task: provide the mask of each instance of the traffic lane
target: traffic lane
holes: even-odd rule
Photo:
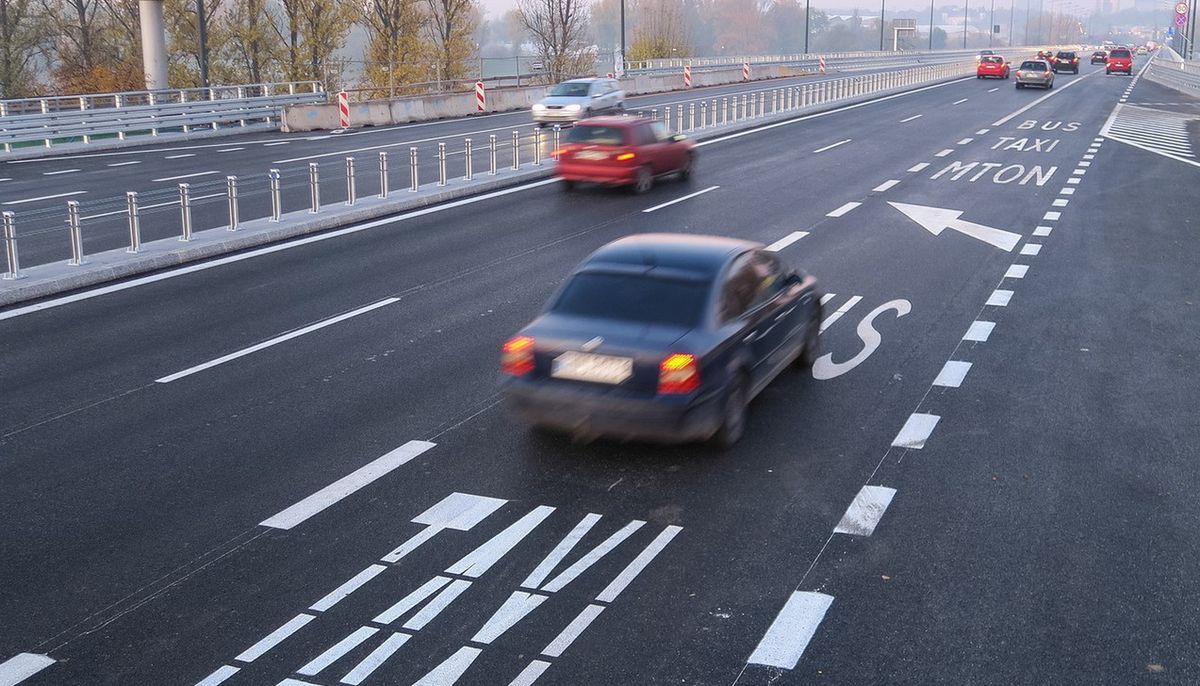
[[[334,260],[328,243],[319,242],[102,297],[96,315],[69,314],[92,306],[83,302],[5,322],[15,344],[9,347],[13,368],[44,385],[47,379],[62,379],[68,397],[85,400],[78,390],[82,374],[96,365],[95,372],[137,350],[138,365],[157,370],[152,378],[190,365],[188,361],[210,359],[311,322],[369,304],[397,292],[487,264],[499,255],[512,255],[601,224],[617,229],[606,236],[623,235],[619,227],[643,210],[711,185],[726,185],[721,194],[755,206],[754,222],[745,221],[746,213],[733,211],[728,221],[718,220],[725,211],[742,205],[697,198],[707,210],[684,228],[677,224],[678,206],[645,216],[651,229],[689,228],[702,233],[730,233],[771,243],[795,229],[796,212],[805,228],[833,207],[792,203],[791,181],[776,172],[798,164],[808,168],[829,158],[795,158],[795,147],[833,140],[846,128],[865,131],[877,140],[887,138],[885,123],[908,109],[920,94],[841,112],[701,148],[701,176],[689,186],[666,180],[645,197],[632,196],[619,190],[590,189],[567,195],[555,186],[525,191],[338,238]],[[813,175],[805,182],[805,191],[816,197],[834,197],[845,188],[855,188],[859,177],[855,171],[867,158],[847,148],[845,157],[835,158],[836,174]],[[30,421],[62,410],[57,401],[39,409],[20,393],[20,402],[1,407],[7,416]],[[915,147],[936,144],[941,132],[924,126],[903,139]],[[957,98],[960,85],[925,91],[940,98],[931,105],[930,120],[935,121],[941,102]],[[138,378],[123,367],[98,377],[97,388],[107,389],[115,378]],[[346,264],[353,264],[359,278],[347,279]],[[746,169],[761,180],[747,185]],[[587,254],[578,250],[568,261],[572,263]],[[69,364],[70,382],[60,365]],[[774,234],[771,225],[788,232]]]
[[[1128,683],[1147,678],[1188,684],[1200,677],[1196,614],[1180,610],[1191,589],[1185,571],[1196,566],[1196,500],[1189,494],[1200,475],[1190,455],[1198,435],[1185,410],[1197,382],[1193,368],[1184,363],[1198,321],[1196,284],[1183,276],[1200,255],[1182,231],[1194,203],[1182,202],[1157,180],[1169,174],[1183,183],[1199,181],[1193,168],[1110,142],[1096,155],[1096,174],[1079,185],[1083,206],[1065,214],[1018,288],[1016,301],[1000,315],[994,339],[969,354],[973,365],[966,384],[935,400],[948,409],[942,432],[918,458],[909,457],[886,476],[899,491],[876,538],[835,558],[839,563],[821,571],[831,593],[849,599],[827,617],[802,664],[806,674],[848,674],[889,681],[921,680]],[[1129,178],[1128,195],[1109,194],[1101,180],[1115,174]],[[897,672],[897,665],[919,665],[919,671]],[[920,641],[899,640],[915,631],[926,637]],[[1169,209],[1148,215],[1147,206]]]

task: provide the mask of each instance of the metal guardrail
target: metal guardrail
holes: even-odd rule
[[[1200,93],[1200,65],[1184,61],[1176,62],[1168,58],[1164,59],[1156,55],[1151,61],[1143,76],[1148,80],[1185,93]]]
[[[955,61],[967,57],[973,58],[979,54],[979,48],[962,50],[914,51],[892,52],[868,51],[756,56],[657,59],[627,63],[626,74],[645,74],[683,70],[683,66],[690,66],[694,72],[741,67],[744,63],[753,66],[810,66],[815,70],[821,57],[825,58],[827,71],[862,67],[912,65]],[[1013,46],[994,49],[999,53],[1032,51],[1041,48],[1028,46]]]
[[[62,111],[128,107],[142,105],[160,105],[201,101],[240,99],[287,94],[292,95],[323,92],[322,84],[317,81],[296,81],[292,82],[264,83],[232,86],[101,93],[0,100],[0,118],[25,114],[44,114]]]
[[[234,124],[244,127],[249,122],[261,120],[268,123],[279,116],[283,105],[326,101],[326,95],[314,81],[314,89],[307,92],[286,92],[278,94],[247,97],[247,87],[238,87],[230,92],[242,97],[217,97],[202,100],[159,103],[152,97],[153,104],[126,106],[123,93],[92,97],[113,99],[114,106],[94,109],[50,109],[49,100],[43,100],[45,112],[0,117],[0,140],[6,152],[11,152],[14,145],[36,143],[48,148],[58,142],[68,141],[90,143],[95,136],[115,136],[123,141],[127,135],[144,134],[156,136],[165,131],[187,132],[197,127],[216,129],[225,124]],[[270,91],[255,87],[260,93]]]
[[[0,275],[4,281],[23,278],[18,255],[20,240],[43,235],[61,235],[70,248],[72,267],[88,263],[83,250],[87,227],[103,222],[119,222],[120,230],[129,232],[126,252],[137,254],[142,248],[141,228],[145,217],[175,215],[179,222],[178,241],[187,243],[199,229],[193,223],[193,210],[198,205],[220,206],[220,210],[207,215],[229,218],[221,225],[206,227],[236,232],[245,220],[240,208],[247,197],[270,197],[269,221],[281,221],[286,192],[295,198],[303,188],[306,205],[291,210],[316,215],[322,211],[319,165],[313,161],[304,166],[269,170],[266,174],[211,180],[86,202],[68,201],[65,214],[46,208],[29,212],[25,219],[35,223],[33,230],[18,234],[18,216],[12,212],[3,212],[3,236],[7,257],[7,271]],[[815,108],[853,102],[856,98],[911,89],[957,77],[974,75],[976,67],[973,60],[831,79],[803,85],[775,86],[723,96],[704,96],[628,113],[663,121],[672,133],[716,132],[749,122],[798,116]],[[399,169],[408,168],[407,194],[432,185],[446,186],[450,178],[448,155],[463,154],[461,179],[469,183],[476,174],[475,163],[479,155],[486,161],[478,176],[494,177],[505,170],[537,168],[553,163],[562,142],[562,129],[557,125],[549,132],[536,127],[526,132],[514,130],[511,137],[490,135],[484,145],[473,146],[470,138],[462,139],[450,154],[445,141],[429,144],[423,159],[417,146],[408,148],[408,165],[395,165]],[[356,165],[350,156],[325,178],[347,188],[346,206],[356,202],[356,180],[367,174],[378,174],[378,198],[387,198],[398,185],[391,183],[387,151],[379,153],[378,165]],[[435,160],[433,179],[419,175],[419,159]]]

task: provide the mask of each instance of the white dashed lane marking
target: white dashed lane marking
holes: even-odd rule
[[[809,234],[809,232],[803,231],[794,231],[783,238],[778,240],[770,245],[765,249],[768,251],[777,252],[782,250],[792,244]]]
[[[840,146],[848,143],[852,141],[852,139],[844,139],[844,140],[822,147],[812,151],[814,153],[820,153],[836,148]]]
[[[855,497],[833,532],[857,536],[867,537],[872,534],[896,493],[895,489],[879,486],[864,485]]]
[[[995,327],[995,322],[976,320],[971,325],[962,339],[966,341],[977,342],[986,342]]]
[[[922,449],[939,421],[941,416],[924,413],[912,413],[906,422],[892,442],[891,446],[908,449]]]
[[[913,173],[919,172],[929,167],[931,165],[926,162],[921,162],[906,170]]]
[[[803,654],[833,601],[833,596],[821,593],[795,591],[789,598],[748,660],[748,663],[792,670]]]
[[[906,123],[917,119],[923,117],[923,114],[917,114],[904,119],[900,120],[900,123]]]
[[[935,154],[935,157],[944,157],[953,153],[953,149],[944,149]]]
[[[1046,226],[1037,226],[1032,235],[1036,237],[1040,237],[1049,236],[1052,231],[1052,227]]]
[[[935,379],[932,385],[943,387],[956,388],[960,387],[971,366],[969,362],[951,360],[946,362],[944,366]]]
[[[859,202],[849,202],[829,213],[825,216],[835,218],[843,216],[854,209],[858,207],[863,203]]]
[[[874,188],[872,192],[884,192],[888,190],[901,182],[898,180],[893,179],[885,182]]]
[[[1004,278],[1019,279],[1023,279],[1027,273],[1029,266],[1025,265],[1014,264],[1009,267],[1004,276]]]
[[[1039,244],[1027,244],[1022,247],[1020,253],[1021,255],[1030,256],[1037,256],[1040,252],[1042,246]]]
[[[989,297],[985,304],[988,306],[1001,307],[1005,307],[1009,304],[1014,293],[1013,291],[1009,290],[996,289]]]
[[[81,171],[80,169],[67,169],[63,170],[48,172],[43,172],[43,176],[53,176],[74,173]]]

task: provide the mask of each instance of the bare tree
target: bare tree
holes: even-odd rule
[[[634,6],[634,11],[640,18],[632,43],[628,50],[627,59],[636,61],[659,58],[686,57],[692,55],[692,48],[688,35],[684,14],[684,6],[682,0],[638,0]]]
[[[205,0],[204,16],[200,18],[195,0],[167,0],[164,7],[172,82],[177,85],[202,86],[200,63],[202,58],[198,41],[199,27],[202,22],[207,38],[207,59],[211,82],[219,83],[229,78],[230,72],[221,58],[222,52],[221,47],[226,45],[225,24],[217,19],[222,13],[223,0]],[[235,0],[236,5],[246,0]]]
[[[517,7],[524,25],[533,40],[550,81],[560,81],[565,77],[591,71],[594,67],[594,56],[586,48],[588,24],[588,8],[583,0],[517,0]]]
[[[427,11],[427,32],[431,38],[438,80],[454,80],[462,77],[466,71],[465,62],[474,51],[472,35],[478,20],[476,0],[425,0]]]
[[[280,0],[285,15],[286,27],[276,28],[288,51],[288,78],[296,79],[340,80],[344,65],[334,59],[334,53],[344,46],[345,40],[355,20],[358,9],[357,5],[343,0]]]
[[[60,92],[75,93],[138,89],[144,85],[144,75],[139,54],[140,46],[124,23],[128,3],[137,4],[132,0],[41,0],[48,31],[56,38],[48,51],[53,59],[55,87]]]
[[[274,80],[279,77],[278,61],[281,43],[278,39],[278,18],[268,0],[237,0],[219,20],[221,31],[227,38],[225,44],[219,48],[224,55],[233,79],[238,82],[260,83]]]
[[[428,81],[427,63],[423,58],[423,42],[420,34],[425,21],[424,9],[422,0],[360,0],[362,21],[367,31],[368,41],[365,52],[366,67],[363,76],[364,84],[381,89],[385,87],[390,96],[400,84]]]
[[[31,0],[0,0],[0,97],[10,98],[33,95],[35,90],[33,68],[35,59],[46,38],[44,18]]]

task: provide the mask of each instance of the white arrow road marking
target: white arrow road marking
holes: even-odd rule
[[[412,523],[423,524],[427,527],[406,541],[381,560],[391,564],[397,562],[444,529],[467,531],[505,504],[506,500],[455,492],[413,519]]]
[[[962,211],[902,203],[890,202],[888,203],[934,235],[939,236],[944,229],[948,228],[1007,251],[1011,251],[1022,240],[1019,234],[961,220]]]

